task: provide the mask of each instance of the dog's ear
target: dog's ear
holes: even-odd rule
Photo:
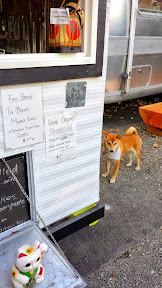
[[[122,137],[122,135],[117,135],[116,139],[121,139]]]
[[[110,135],[109,134],[107,131],[103,130],[104,135],[106,136]]]

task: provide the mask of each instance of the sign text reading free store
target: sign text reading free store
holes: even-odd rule
[[[42,142],[43,140],[42,114],[42,92],[40,86],[33,87],[28,87],[9,89],[5,89],[1,91],[2,96],[3,116],[4,121],[5,141],[6,149],[14,149]]]

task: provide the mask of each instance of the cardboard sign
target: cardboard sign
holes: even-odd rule
[[[50,8],[50,24],[60,24],[58,25],[64,24],[68,24],[70,23],[69,8],[63,9],[65,8]]]
[[[46,144],[47,162],[50,163],[59,163],[71,158],[74,158],[76,155],[76,111],[71,112],[73,111],[68,112],[64,111],[66,112],[59,112],[52,116],[46,118],[46,124],[45,122],[46,130]]]
[[[2,98],[3,114],[4,121],[5,143],[6,149],[14,149],[42,142],[43,140],[42,114],[42,92],[40,86],[36,86],[34,87],[30,87],[9,89],[5,89],[1,91]]]

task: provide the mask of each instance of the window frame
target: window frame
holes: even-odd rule
[[[105,28],[106,12],[107,4],[107,0],[99,0],[98,17],[97,39],[96,52],[96,64],[89,64],[85,63],[81,65],[67,65],[65,70],[65,65],[63,66],[40,67],[28,68],[1,69],[0,70],[0,86],[12,85],[32,83],[37,83],[53,81],[84,78],[91,77],[97,77],[102,76],[103,56],[104,50]]]
[[[0,67],[3,69],[28,68],[40,67],[63,66],[73,65],[90,64],[95,64],[96,60],[96,50],[97,28],[98,8],[99,0],[85,0],[85,8],[86,14],[85,12],[84,37],[84,51],[76,53],[35,53],[5,54],[1,55],[0,60]],[[89,17],[89,15],[93,15],[93,17]]]
[[[28,183],[28,191],[24,191],[29,193],[28,195],[30,200],[35,207],[36,200],[35,197],[35,188],[34,171],[33,162],[34,164],[34,159],[33,150],[29,148],[29,150],[25,150],[19,153],[9,155],[8,157],[6,154],[4,158],[13,158],[17,155],[19,155],[19,156],[24,153],[25,153],[26,163],[26,174],[27,178],[26,179]],[[1,233],[0,234],[0,240],[5,238],[18,231],[21,231],[34,225],[36,225],[35,224],[37,220],[36,213],[33,208],[31,204],[32,203],[29,203],[30,215],[30,219],[27,221],[3,232]],[[0,158],[1,160],[2,158],[2,157]]]

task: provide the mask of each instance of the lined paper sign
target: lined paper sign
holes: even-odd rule
[[[42,142],[43,140],[42,114],[42,91],[40,86],[34,86],[36,87],[31,87],[8,89],[1,90],[3,111],[4,126],[5,138],[5,143],[6,149],[15,149],[29,145],[31,145]]]
[[[60,8],[50,8],[50,24],[59,24],[57,25],[66,24],[70,24],[69,8],[64,9]]]
[[[76,156],[76,111],[71,112],[73,111],[68,112],[64,111],[66,112],[59,112],[52,116],[46,118],[45,127],[46,125],[46,147],[47,161],[49,164],[52,163],[59,163],[74,157]]]

